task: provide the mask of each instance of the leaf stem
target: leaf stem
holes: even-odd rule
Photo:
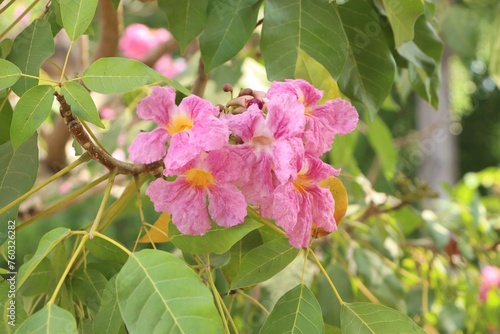
[[[307,265],[307,261],[308,255],[311,250],[309,247],[305,250],[304,259],[304,261],[302,270],[301,281],[302,284],[305,284],[304,280],[305,276],[305,273]]]
[[[131,256],[133,253],[125,247],[116,241],[109,237],[99,232],[95,231],[94,234],[95,237],[98,237],[105,240],[121,249],[122,250],[129,256]]]
[[[94,187],[108,178],[109,178],[109,172],[103,176],[95,180],[91,183],[84,187],[76,191],[67,197],[55,204],[51,207],[26,221],[16,227],[16,231],[18,231],[25,227],[30,225],[36,221],[47,216],[59,208],[65,205],[83,193]]]
[[[250,207],[248,207],[248,212],[249,210],[252,215],[252,216],[265,224],[283,236],[285,236],[287,239],[288,237],[284,231],[277,227],[277,226],[261,216],[254,208]]]
[[[78,247],[75,252],[74,252],[59,281],[52,295],[52,296],[48,302],[47,305],[53,304],[62,285],[72,266],[79,254],[82,250],[85,244],[89,238],[89,234],[85,234],[82,239]]]
[[[67,53],[65,59],[63,67],[59,81],[60,84],[62,84],[64,78],[67,65],[72,48],[74,44],[74,41],[71,41],[70,45],[69,45]]]
[[[210,264],[210,258],[209,254],[205,254],[205,261],[207,270],[206,271],[208,279],[209,284],[215,299],[219,312],[224,324],[225,332],[229,334],[230,333],[228,325],[228,321],[226,320],[225,313],[222,307],[221,302],[221,298],[213,280]]]
[[[18,0],[12,0],[10,1],[6,4],[6,5],[1,8],[0,9],[0,14],[2,13],[9,7]]]
[[[53,83],[57,85],[59,85],[59,82],[55,80],[53,80],[49,78],[44,78],[37,76],[35,76],[27,74],[22,73],[19,75],[25,77],[49,82]]]
[[[103,198],[97,214],[93,224],[89,232],[91,240],[93,237],[93,233],[97,228],[98,227],[104,211],[106,205],[109,198],[112,187],[114,183],[115,177],[117,175],[117,171],[115,168],[110,174],[109,180],[105,190]]]
[[[257,306],[268,316],[270,313],[260,302],[251,296],[245,293],[241,290],[237,290],[237,293],[243,297],[248,299]]]
[[[36,0],[29,6],[28,6],[24,12],[12,22],[12,24],[3,31],[0,35],[0,40],[3,39],[8,32],[29,12],[40,0]],[[4,7],[4,8],[11,5],[11,2]]]
[[[336,296],[338,300],[341,305],[345,304],[334,284],[330,278],[328,274],[323,266],[320,261],[312,250],[308,253],[311,254],[311,255],[323,274],[331,287]]]
[[[98,229],[99,233],[103,231],[107,228],[120,212],[122,212],[131,199],[135,192],[135,186],[131,180],[127,186],[118,200],[117,200],[104,212],[103,216],[105,217],[103,221],[100,225]],[[140,184],[144,183],[148,179],[148,175],[142,175],[139,179]]]
[[[65,174],[75,168],[79,165],[91,159],[87,154],[83,154],[80,158],[75,161],[61,170],[30,190],[1,209],[0,210],[0,214],[5,212],[14,206],[18,204],[47,185]]]

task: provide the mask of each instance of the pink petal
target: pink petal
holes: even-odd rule
[[[304,132],[304,143],[306,152],[310,154],[315,156],[319,156],[326,152],[331,150],[334,139],[334,132],[326,130],[325,126],[318,119],[314,117],[306,117],[307,121],[306,129]]]
[[[168,87],[159,87],[156,86],[152,88],[152,93],[141,101],[137,107],[137,113],[139,117],[145,120],[151,120],[157,123],[159,126],[164,127],[169,122],[169,114],[177,108],[175,104],[175,89]]]
[[[200,116],[194,120],[194,127],[189,131],[189,144],[193,146],[207,151],[220,149],[227,144],[230,132],[227,124],[223,121],[211,115]]]
[[[211,151],[205,159],[204,164],[206,165],[218,182],[224,183],[228,182],[232,182],[240,178],[244,165],[243,160],[234,152],[227,149]]]
[[[304,157],[304,148],[302,142],[299,138],[291,138],[287,140],[276,141],[273,148],[273,156],[274,170],[278,181],[282,184],[287,182],[295,178],[302,164]]]
[[[331,193],[328,189],[317,186],[314,187],[309,189],[308,193],[311,197],[314,208],[312,211],[312,221],[319,227],[323,228],[325,231],[330,232],[337,230],[337,225],[334,218],[334,211],[335,205],[334,200]]]
[[[293,230],[293,229],[297,223],[298,217],[298,213],[300,209],[299,204],[299,200],[297,196],[297,193],[294,188],[292,183],[286,183],[288,184],[281,185],[277,187],[274,193],[272,218],[274,219],[277,225],[284,228],[285,232]]]
[[[312,115],[323,124],[327,131],[333,132],[335,134],[346,134],[354,130],[357,125],[359,116],[355,108],[348,101],[341,99],[336,99],[332,101],[328,101],[323,105],[316,107]]]
[[[272,99],[277,95],[286,94],[291,94],[295,95],[298,100],[303,104],[307,112],[315,106],[322,99],[323,92],[317,89],[308,82],[302,79],[297,79],[293,80],[289,79],[284,82],[274,82],[271,86],[266,95],[267,98]]]
[[[165,168],[164,175],[174,175],[180,169],[184,167],[188,163],[195,158],[201,153],[201,149],[194,147],[189,142],[189,136],[187,132],[182,132],[173,136],[170,142],[170,146],[168,150],[167,154],[164,160]]]
[[[247,205],[244,197],[240,190],[234,185],[227,183],[222,183],[222,184],[211,187],[208,193],[209,204],[208,209],[211,217],[214,222],[221,226],[228,227],[234,226],[243,223],[245,217],[247,213]]]
[[[218,116],[219,112],[219,109],[211,104],[210,102],[195,95],[191,95],[184,98],[181,102],[178,107],[180,111],[185,111],[195,119],[200,116],[205,117],[203,116],[209,115]]]
[[[248,183],[244,184],[241,189],[248,203],[255,205],[259,205],[271,197],[275,187],[274,183],[273,174],[271,169],[272,163],[271,157],[263,153],[260,157],[252,162],[245,161],[248,169],[249,169],[249,176]]]
[[[206,205],[206,192],[190,187],[187,183],[184,178],[180,177],[172,182],[168,182],[162,179],[158,179],[152,182],[147,189],[146,193],[151,199],[155,207],[155,210],[159,212],[169,212],[172,216],[172,221],[183,234],[202,235],[211,227]]]
[[[278,95],[274,98],[269,100],[266,104],[268,111],[267,120],[266,120],[273,132],[275,139],[286,138],[297,136],[302,136],[305,126],[304,106],[293,96],[289,94],[284,94],[282,95]]]
[[[257,105],[253,104],[244,113],[237,115],[229,115],[225,116],[227,120],[230,129],[234,135],[239,137],[245,142],[249,142],[253,138],[255,129],[265,127],[265,120],[261,110],[259,109]]]
[[[130,160],[136,163],[151,163],[159,160],[163,158],[166,153],[166,149],[165,144],[169,136],[169,134],[162,128],[158,128],[150,132],[140,132],[129,147],[128,149],[130,158]]]
[[[340,170],[335,169],[330,165],[324,162],[320,159],[307,154],[305,155],[307,167],[306,177],[314,181],[318,182],[327,178],[331,176],[336,176],[340,174]]]
[[[311,196],[304,195],[299,195],[298,198],[300,202],[300,209],[297,223],[292,230],[287,232],[287,234],[289,237],[289,243],[296,248],[307,247],[309,246],[310,236],[312,225],[313,218],[312,214],[314,210],[311,201]]]

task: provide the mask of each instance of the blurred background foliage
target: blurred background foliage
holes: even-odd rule
[[[440,79],[449,83],[449,101],[451,122],[446,126],[456,140],[458,181],[453,184],[428,184],[416,176],[426,156],[417,164],[411,157],[426,136],[425,130],[417,127],[417,95],[411,92],[405,73],[399,73],[390,95],[373,121],[363,113],[358,131],[336,138],[332,151],[325,156],[325,160],[342,169],[342,179],[349,195],[349,209],[337,232],[317,241],[316,247],[342,297],[346,302],[365,301],[384,304],[406,313],[429,333],[500,333],[500,281],[481,298],[481,270],[488,265],[500,267],[500,25],[500,8],[497,0],[466,0],[462,1],[426,0],[427,5],[435,10],[435,25],[444,43],[449,76]],[[261,30],[257,29],[245,48],[230,61],[212,70],[204,97],[215,103],[225,103],[230,97],[220,89],[228,81],[237,89],[247,87],[263,90],[269,85],[258,45]],[[18,259],[27,258],[33,254],[42,235],[58,226],[80,229],[92,222],[100,202],[101,187],[94,192],[33,225],[18,232]],[[139,129],[147,129],[134,116],[135,106],[148,92],[144,89],[127,94],[122,98],[105,99],[100,104],[101,113],[106,108],[115,114],[105,121],[107,127],[101,138],[102,142],[117,154],[126,154],[126,148]],[[78,168],[70,176],[20,207],[20,220],[24,222],[48,205],[102,173],[102,167],[92,162],[87,168]],[[270,309],[283,293],[300,281],[300,266],[303,260],[297,259],[281,274],[248,292]],[[165,17],[154,2],[123,0],[124,28],[133,23],[142,23],[153,29],[163,27]],[[307,278],[322,307],[325,323],[339,328],[339,305],[324,278],[312,271]],[[136,205],[128,205],[108,230],[108,234],[132,249],[140,226]],[[250,333],[259,329],[266,317],[261,310],[239,298],[234,305],[235,321],[242,331]],[[190,54],[188,46],[185,69],[175,77],[186,86],[192,85],[200,54],[195,51]],[[4,30],[31,2],[19,0],[1,15],[0,31]],[[146,221],[154,222],[158,216],[148,198],[142,196]],[[41,1],[30,12],[31,18],[38,17],[46,8]],[[100,27],[96,21],[92,26],[94,33],[90,35],[90,47],[96,42]],[[31,21],[26,16],[23,23],[10,32],[11,37],[16,36]],[[443,187],[445,195],[436,199],[436,187]],[[179,49],[170,52],[173,59],[181,58]],[[172,250],[171,244],[159,244],[159,249]],[[103,263],[99,258],[90,257],[88,262]],[[115,197],[122,190],[117,187]],[[251,234],[244,238],[251,240]]]

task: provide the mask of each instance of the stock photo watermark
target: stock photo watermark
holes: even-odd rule
[[[9,220],[7,226],[7,267],[8,271],[5,275],[9,287],[7,291],[8,302],[5,306],[7,313],[7,322],[9,325],[14,327],[16,324],[16,278],[17,274],[16,267],[16,224],[15,220]]]

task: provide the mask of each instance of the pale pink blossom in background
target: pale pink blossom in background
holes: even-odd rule
[[[163,28],[152,29],[145,25],[137,23],[127,26],[120,41],[119,46],[122,54],[126,57],[141,61],[145,60],[149,53],[161,44],[166,42],[172,38],[172,36],[169,31]],[[167,54],[159,59],[153,66],[158,72],[170,78],[174,77],[186,68],[186,63],[183,58],[173,59],[171,55]]]
[[[170,55],[166,54],[157,61],[153,67],[157,71],[163,75],[169,78],[173,78],[174,77],[185,70],[187,66],[187,64],[184,58],[176,58],[174,61]]]
[[[146,192],[154,204],[156,212],[169,212],[172,216],[172,221],[183,234],[202,235],[212,226],[209,217],[220,226],[229,227],[242,224],[247,213],[247,206],[243,194],[232,182],[238,178],[240,172],[243,168],[243,161],[235,154],[227,149],[212,151],[208,153],[202,152],[194,159],[177,171],[178,175],[175,181],[169,182],[160,178],[150,184]]]
[[[145,25],[137,23],[127,26],[120,41],[119,46],[121,51],[124,56],[137,60],[143,60],[148,54],[151,51],[159,45],[167,41],[171,38],[171,34],[167,30],[162,28],[156,29],[151,29]]]
[[[62,195],[69,193],[73,186],[73,184],[72,182],[68,180],[61,183],[58,187],[58,193]]]
[[[27,8],[25,5],[21,4],[20,4],[16,6],[14,10],[14,16],[16,20]],[[22,26],[27,26],[29,25],[31,20],[31,15],[29,11],[19,22]]]
[[[488,265],[481,270],[481,276],[480,295],[480,299],[484,302],[486,302],[488,292],[495,287],[500,288],[500,268],[494,266]]]
[[[112,155],[113,158],[123,161],[126,160],[126,156],[124,151],[122,149],[118,148],[114,150],[111,155]]]
[[[117,114],[115,110],[113,108],[109,107],[103,107],[99,112],[100,118],[103,119],[108,120],[112,120],[116,118]]]

